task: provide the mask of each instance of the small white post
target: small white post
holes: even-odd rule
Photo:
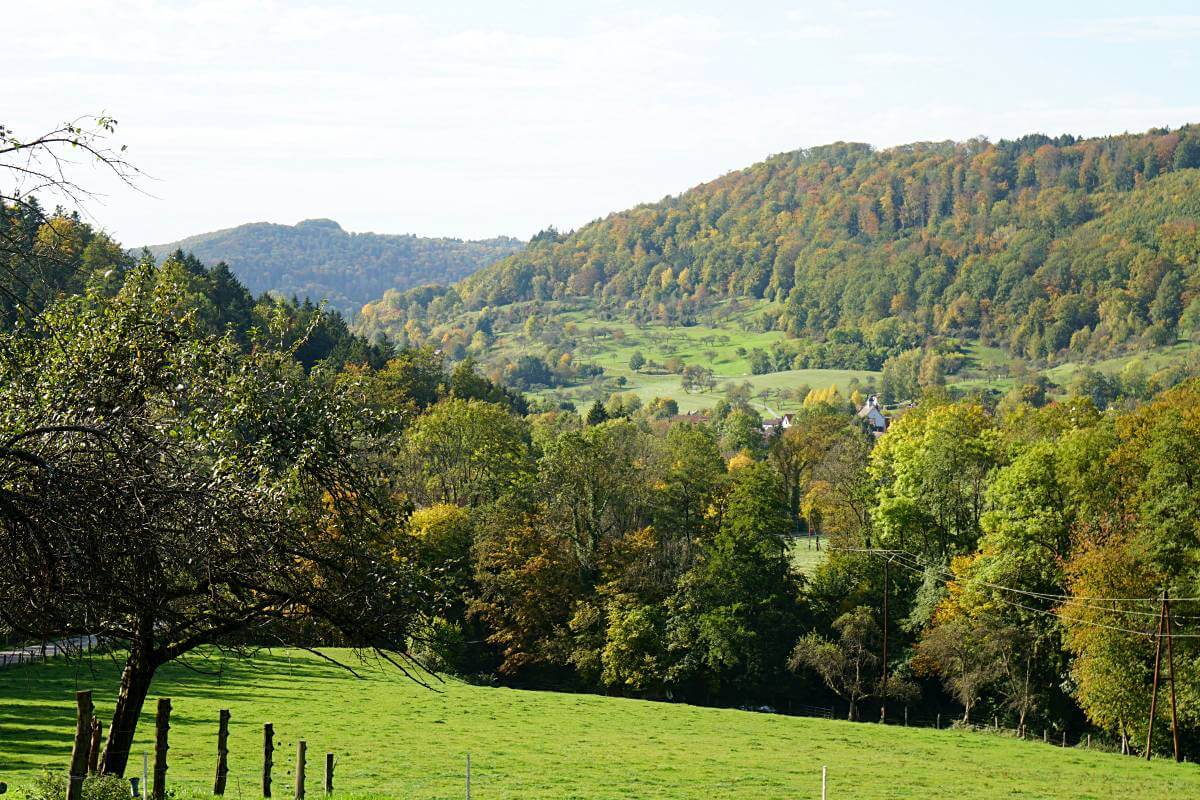
[[[471,760],[469,751],[466,756],[466,800],[470,800],[471,794]]]
[[[822,770],[822,777],[821,796],[821,800],[826,800],[827,782],[827,767],[823,765]]]

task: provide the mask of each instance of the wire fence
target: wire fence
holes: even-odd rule
[[[1058,747],[1092,749],[1104,752],[1144,755],[1137,742],[1128,741],[1123,746],[1120,741],[1098,731],[1090,730],[1074,731],[1031,723],[1021,727],[1002,721],[998,715],[983,719],[964,720],[960,712],[947,712],[930,715],[912,713],[908,706],[890,706],[885,717],[879,718],[879,707],[863,705],[856,719],[849,720],[849,705],[831,707],[790,704],[780,711],[770,711],[791,716],[811,717],[849,721],[858,724],[873,724],[891,727],[908,727],[984,734],[1047,744]],[[755,712],[766,708],[747,708]]]

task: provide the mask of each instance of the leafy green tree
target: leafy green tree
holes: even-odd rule
[[[439,402],[418,418],[406,435],[404,457],[407,468],[403,479],[414,497],[425,504],[444,503],[473,507],[492,502],[521,485],[524,479],[531,474],[533,465],[527,424],[501,406],[483,401],[449,398]]]
[[[1181,297],[1183,290],[1183,284],[1181,274],[1176,270],[1171,270],[1163,278],[1157,290],[1153,301],[1150,307],[1150,317],[1153,322],[1162,326],[1168,333],[1173,334],[1178,323],[1183,310]]]
[[[629,367],[632,371],[637,372],[641,370],[645,365],[646,361],[641,351],[635,351],[631,356],[629,360]]]
[[[679,687],[693,686],[711,695],[754,691],[780,678],[782,667],[800,622],[797,585],[791,573],[785,546],[791,528],[778,479],[766,465],[755,464],[736,471],[720,526],[705,547],[695,566],[682,578],[676,594],[669,600],[668,640],[672,663],[668,678]]]
[[[666,676],[666,622],[663,606],[643,605],[627,608],[614,603],[609,606],[608,621],[602,658],[603,670],[602,679],[606,686],[628,690],[641,694],[658,694]]]
[[[936,561],[947,562],[952,555],[973,551],[980,534],[980,518],[986,509],[987,477],[1001,459],[992,419],[980,405],[970,402],[935,404],[927,402],[899,418],[871,454],[870,475],[880,484],[879,501],[872,515],[881,540],[885,545],[914,550]]]
[[[759,348],[753,348],[749,354],[749,361],[752,374],[766,374],[774,371],[773,365],[767,352]]]
[[[714,432],[709,427],[681,424],[670,429],[653,465],[652,478],[655,491],[652,498],[654,527],[659,534],[664,552],[660,554],[671,580],[693,563],[695,543],[710,534],[714,520],[709,511],[723,491],[727,476],[726,467]],[[662,597],[671,591],[665,586]]]
[[[643,441],[636,427],[627,421],[612,421],[561,434],[546,450],[538,465],[538,493],[545,503],[544,525],[570,543],[587,582],[592,583],[599,574],[597,560],[603,545],[639,527],[646,510],[642,471],[644,462]]]
[[[818,480],[818,469],[840,444],[842,439],[856,436],[857,432],[851,429],[847,418],[825,404],[804,406],[799,413],[793,415],[791,427],[772,437],[768,447],[768,459],[784,483],[787,494],[788,507],[797,526],[801,517],[801,503],[804,496]]]
[[[1182,138],[1176,148],[1174,158],[1174,169],[1179,170],[1200,167],[1200,138],[1193,134]]]
[[[710,391],[717,385],[711,368],[699,365],[688,365],[681,368],[681,385],[685,392],[692,393]]]
[[[762,427],[762,419],[758,412],[747,406],[739,406],[730,411],[720,423],[722,450],[728,453],[746,451],[755,456],[760,456],[766,452],[766,443]]]
[[[920,397],[920,385],[919,380],[921,361],[923,351],[919,349],[912,349],[888,359],[884,364],[881,380],[881,393],[883,402],[890,404],[914,400]]]
[[[917,646],[917,657],[942,677],[945,687],[964,708],[962,721],[969,724],[971,712],[983,694],[1001,675],[1002,661],[998,652],[1003,632],[992,626],[987,620],[959,614],[939,622],[928,629]]]

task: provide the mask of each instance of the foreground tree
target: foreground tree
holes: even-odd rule
[[[172,284],[159,281],[152,266],[142,266],[113,301],[76,297],[54,304],[30,326],[5,335],[0,350],[0,620],[22,635],[43,638],[95,635],[127,653],[101,770],[121,775],[126,765],[137,720],[157,668],[200,647],[277,633],[292,620],[317,620],[339,631],[353,644],[398,652],[424,603],[425,591],[405,559],[392,557],[382,546],[398,521],[378,466],[383,447],[372,414],[365,414],[353,382],[339,381],[319,368],[307,375],[290,353],[261,346],[247,357],[232,339],[198,335]]]

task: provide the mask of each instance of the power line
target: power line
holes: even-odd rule
[[[924,574],[928,570],[932,569],[953,580],[961,580],[957,575],[938,565],[926,564],[915,554],[906,551],[871,548],[847,548],[833,547],[834,550],[889,556],[889,560],[917,574]],[[1063,612],[1038,608],[1013,600],[996,597],[999,602],[1035,613],[1054,617],[1063,621],[1150,638],[1157,638],[1152,632],[1118,626],[1065,614]],[[1096,600],[1107,601],[1153,601],[1153,598],[1112,598],[1092,597],[1080,598],[1068,595],[1058,595],[1034,592],[990,583],[973,578],[966,578],[986,587],[1045,600],[1060,601]],[[1176,638],[1200,638],[1200,634],[1168,633],[1164,635]],[[1106,613],[1132,613],[1128,610],[1113,609],[1088,605]]]
[[[1108,612],[1144,616],[1157,617],[1159,612],[1109,608],[1102,606],[1083,603],[1089,600],[1108,602],[1132,602],[1159,603],[1158,597],[1114,597],[1084,596],[1038,592],[990,583],[976,577],[969,579],[986,587],[1028,596],[1039,599],[1077,603],[1092,608]],[[907,551],[878,548],[854,548],[826,546],[831,550],[872,554],[884,554],[899,557],[906,557],[923,568],[939,571],[945,576],[960,581],[964,579],[940,565],[924,563],[917,555]],[[1200,601],[1200,596],[1191,598],[1172,598],[1172,602],[1187,601]],[[1181,619],[1200,619],[1200,615],[1176,616]]]
[[[1044,593],[1034,592],[987,582],[975,577],[965,579],[940,565],[926,564],[915,555],[904,551],[894,551],[902,554],[924,568],[937,570],[945,577],[959,582],[970,580],[989,588],[1016,593],[1040,599],[1073,604],[1078,606],[1108,613],[1157,618],[1160,612],[1113,608],[1083,601],[1094,600],[1108,602],[1131,602],[1139,600],[1152,603],[1158,603],[1157,598],[1111,598]],[[1177,619],[1200,619],[1199,615],[1178,615]]]

